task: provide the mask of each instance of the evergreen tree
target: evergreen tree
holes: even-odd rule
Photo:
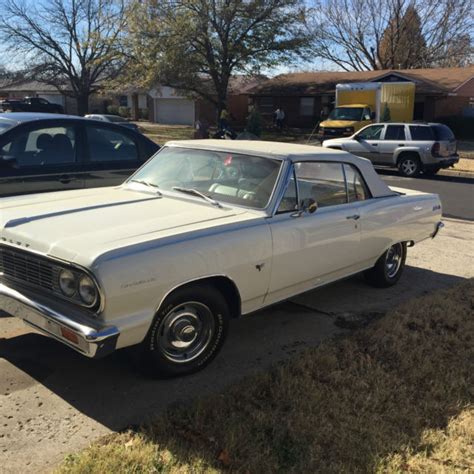
[[[424,67],[423,60],[426,44],[422,32],[420,18],[414,4],[409,5],[403,13],[402,2],[398,2],[391,19],[383,34],[380,45],[380,60],[382,68],[387,69],[407,69]]]

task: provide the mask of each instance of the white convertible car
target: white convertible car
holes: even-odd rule
[[[156,372],[166,376],[184,374],[200,369],[213,359],[225,340],[229,319],[250,313],[274,303],[364,270],[367,280],[378,288],[395,284],[402,274],[407,248],[436,234],[441,226],[441,205],[437,195],[388,188],[375,172],[369,161],[341,151],[271,142],[198,140],[169,143],[121,186],[0,199],[0,309],[18,317],[43,334],[56,339],[87,356],[100,357],[124,347],[141,344],[140,353]]]

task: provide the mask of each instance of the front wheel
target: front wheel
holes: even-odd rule
[[[203,285],[194,285],[177,290],[168,297],[162,305],[153,322],[147,337],[143,343],[145,362],[148,368],[153,370],[153,373],[159,376],[169,377],[190,374],[203,368],[212,361],[222,347],[228,330],[229,312],[227,304],[222,294],[211,286]]]
[[[377,261],[374,267],[364,273],[366,280],[372,285],[380,288],[392,286],[398,282],[405,266],[406,254],[406,244],[402,243],[397,243],[386,250],[382,256]]]
[[[401,175],[405,177],[414,177],[418,176],[421,170],[421,163],[418,157],[414,155],[407,155],[399,159],[398,168]]]

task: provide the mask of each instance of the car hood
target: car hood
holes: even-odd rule
[[[330,145],[334,145],[336,144],[340,145],[349,141],[352,140],[352,137],[340,137],[342,138],[325,139],[323,142],[323,146],[326,147]]]
[[[102,188],[6,198],[0,199],[0,241],[27,250],[38,252],[86,266],[91,266],[95,260],[106,252],[130,245],[183,233],[257,218],[261,214],[236,207],[227,206],[220,208],[186,197],[158,196],[154,193],[143,192],[136,189],[120,187],[118,188]]]
[[[321,121],[320,127],[327,128],[332,128],[332,127],[336,128],[347,127],[351,127],[356,126],[359,122],[360,121],[342,120],[327,120],[322,122]]]

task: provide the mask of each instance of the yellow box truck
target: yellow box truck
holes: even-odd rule
[[[363,127],[373,122],[409,122],[413,120],[415,89],[415,84],[411,82],[366,82],[358,83],[336,84],[336,106],[331,112],[326,120],[320,123],[319,134],[321,140],[337,137],[350,136]]]

